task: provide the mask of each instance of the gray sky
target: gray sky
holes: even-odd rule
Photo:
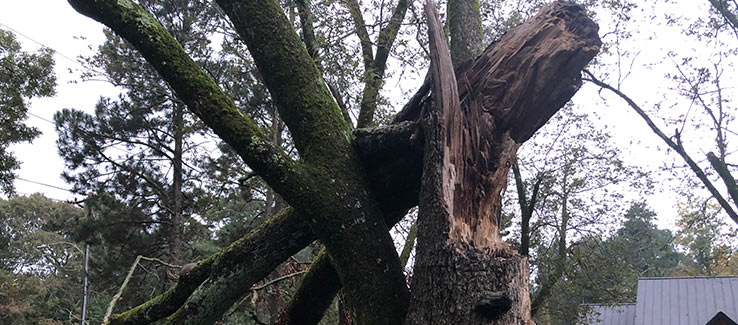
[[[0,28],[23,34],[16,36],[26,51],[37,50],[40,43],[57,51],[55,58],[58,83],[56,96],[52,98],[35,99],[31,102],[27,124],[38,128],[44,133],[31,144],[16,145],[11,148],[22,162],[22,167],[17,173],[20,179],[15,182],[16,190],[22,194],[41,192],[54,199],[67,200],[74,196],[69,192],[29,182],[36,182],[69,189],[70,185],[64,183],[60,176],[64,166],[62,160],[58,157],[55,142],[57,137],[52,122],[54,113],[64,107],[75,108],[91,111],[99,97],[106,94],[115,94],[115,89],[105,82],[70,83],[79,79],[82,66],[75,62],[76,56],[92,54],[88,46],[101,43],[104,38],[102,31],[102,25],[77,13],[66,1],[56,0],[0,0]]]

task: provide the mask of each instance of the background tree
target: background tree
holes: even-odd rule
[[[15,177],[14,170],[18,168],[20,163],[9,150],[9,146],[13,144],[32,140],[39,135],[39,130],[24,124],[27,114],[30,99],[36,97],[49,97],[55,94],[56,79],[53,70],[54,63],[52,51],[48,49],[42,49],[35,53],[24,52],[12,33],[4,30],[0,30],[0,186],[6,195],[13,194],[13,181]]]
[[[615,216],[614,220],[623,220],[622,226],[607,238],[602,232],[587,233],[583,237],[572,240],[567,250],[567,263],[562,272],[563,277],[552,286],[551,292],[542,309],[537,315],[537,324],[576,324],[588,311],[587,304],[635,303],[638,279],[642,277],[674,276],[682,275],[677,268],[679,262],[684,260],[683,256],[677,251],[673,236],[668,230],[660,229],[653,224],[654,213],[643,202],[634,202],[622,216]],[[543,270],[553,269],[544,265]]]
[[[596,73],[587,72],[586,80],[616,95],[638,114],[653,132],[666,146],[668,151],[676,153],[684,165],[669,161],[662,166],[672,178],[684,180],[685,196],[695,185],[705,188],[721,207],[727,216],[738,224],[738,217],[734,203],[738,197],[732,170],[730,143],[733,135],[729,128],[734,118],[732,93],[725,91],[724,80],[736,72],[731,60],[736,56],[735,45],[738,40],[730,23],[730,14],[736,9],[726,2],[718,1],[708,1],[696,6],[691,15],[673,14],[668,2],[660,3],[642,15],[629,15],[622,20],[619,31],[612,36],[617,39],[615,51],[611,52],[614,63],[599,66]],[[660,79],[666,80],[665,87],[653,87],[654,92],[659,91],[663,98],[639,98],[628,95],[626,78],[634,72],[638,51],[627,46],[625,41],[634,41],[632,30],[641,18],[652,22],[658,15],[670,17],[664,22],[658,22],[665,28],[676,29],[681,32],[681,39],[691,45],[676,47],[669,45],[654,57],[661,55],[658,60],[670,63],[671,68],[659,69]],[[632,2],[627,8],[631,14],[640,5]],[[705,137],[714,139],[708,148],[703,144]],[[617,80],[608,82],[597,73]],[[683,170],[696,177],[683,177]],[[703,49],[697,54],[697,48]],[[647,66],[651,62],[642,62]],[[624,62],[630,62],[629,67]]]
[[[685,256],[678,270],[687,275],[703,275],[707,276],[728,275],[734,275],[738,270],[733,256],[736,251],[735,242],[736,231],[734,226],[722,222],[718,216],[720,208],[703,199],[691,197],[680,208],[681,216],[678,222],[679,230],[675,240],[684,250]]]
[[[0,318],[3,322],[12,323],[58,324],[79,322],[80,298],[80,277],[83,260],[82,244],[75,240],[74,226],[84,215],[84,211],[67,203],[53,201],[38,194],[30,196],[18,196],[8,200],[0,200]]]
[[[508,202],[518,202],[516,210],[514,204],[507,204],[507,215],[514,215],[516,238],[512,240],[519,253],[530,257],[532,274],[536,275],[532,295],[532,315],[537,315],[556,286],[557,281],[566,279],[571,249],[582,237],[594,237],[604,241],[603,230],[618,217],[611,212],[621,209],[624,193],[645,192],[650,181],[646,174],[622,160],[620,151],[609,141],[611,137],[607,131],[595,129],[592,121],[586,114],[573,112],[573,106],[569,105],[559,113],[523,147],[513,168],[513,179],[509,182],[515,182],[515,190],[508,194]]]

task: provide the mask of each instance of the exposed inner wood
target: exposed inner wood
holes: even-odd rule
[[[597,53],[601,44],[597,34],[598,27],[587,17],[582,7],[564,2],[556,2],[544,8],[538,15],[504,35],[500,41],[489,46],[470,68],[461,67],[454,78],[454,72],[441,71],[441,78],[458,84],[459,109],[448,109],[453,106],[445,105],[442,117],[445,137],[443,141],[443,197],[451,219],[449,236],[450,242],[463,247],[470,246],[487,251],[494,250],[501,245],[499,232],[501,201],[501,192],[506,186],[509,168],[520,145],[526,140],[571,98],[581,85],[580,71]],[[456,93],[444,88],[443,99],[453,98]]]

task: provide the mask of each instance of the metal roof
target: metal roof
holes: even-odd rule
[[[589,305],[592,309],[585,319],[585,324],[598,325],[705,325],[720,312],[734,321],[738,321],[738,276],[725,276],[721,277],[689,277],[667,278],[639,278],[636,304],[620,304],[612,306],[602,305]]]
[[[738,320],[738,277],[694,277],[672,278],[645,278],[639,279],[638,286],[635,319],[635,325],[645,325],[649,324],[658,325],[698,325],[705,324],[721,311],[733,320]]]
[[[591,308],[585,321],[586,324],[599,325],[634,325],[636,304],[619,304],[610,306],[606,305],[597,305],[593,304],[588,306]]]

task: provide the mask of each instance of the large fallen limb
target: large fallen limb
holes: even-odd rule
[[[282,211],[246,236],[233,243],[222,252],[199,262],[197,266],[181,276],[176,285],[165,293],[125,313],[113,315],[109,324],[148,324],[170,315],[181,308],[185,302],[199,287],[201,291],[217,291],[223,301],[234,301],[247,292],[249,287],[266,276],[278,265],[314,240],[314,236],[303,218],[289,208]],[[225,312],[233,303],[227,303],[210,305],[206,308],[221,308],[220,313]],[[203,308],[203,306],[188,305],[186,309]]]

